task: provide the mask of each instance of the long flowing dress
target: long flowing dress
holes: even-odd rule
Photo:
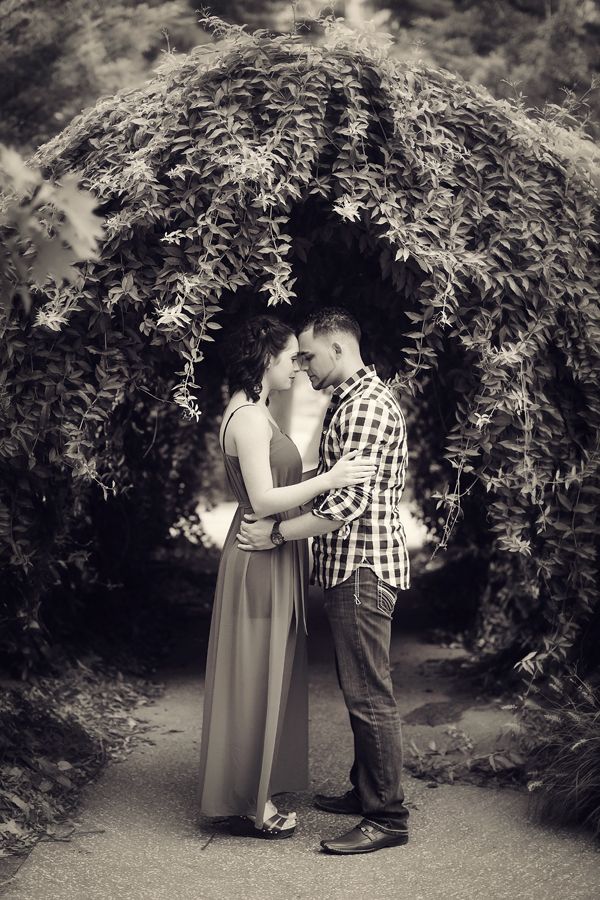
[[[276,793],[304,790],[308,787],[308,708],[306,634],[304,600],[307,581],[307,542],[295,540],[266,551],[245,551],[238,549],[236,537],[244,513],[253,511],[245,487],[238,458],[223,452],[226,474],[238,506],[224,544],[218,572],[207,657],[204,708],[200,760],[200,810],[206,816],[256,815],[256,826],[262,826],[265,802]],[[274,488],[300,482],[303,464],[296,446],[287,435],[272,426],[270,461]],[[299,508],[275,516],[281,521],[299,514]]]

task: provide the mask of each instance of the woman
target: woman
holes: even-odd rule
[[[278,811],[271,798],[274,794],[305,789],[308,785],[308,713],[304,597],[306,588],[307,542],[292,541],[267,552],[248,553],[238,549],[236,537],[242,516],[249,511],[281,520],[298,514],[300,506],[329,490],[367,480],[373,467],[354,460],[354,451],[346,455],[329,471],[302,482],[302,462],[295,444],[279,428],[267,409],[270,393],[290,389],[299,370],[297,341],[292,329],[272,316],[262,315],[248,320],[231,339],[228,366],[231,397],[223,416],[220,438],[228,481],[239,504],[225,542],[219,566],[208,649],[201,752],[200,811],[209,816],[227,816],[233,834],[270,838],[290,837],[296,828],[296,813]]]

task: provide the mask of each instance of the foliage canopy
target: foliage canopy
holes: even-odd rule
[[[108,229],[100,260],[85,265],[77,286],[47,284],[34,298],[34,321],[15,308],[3,321],[0,540],[2,559],[14,588],[12,613],[33,627],[43,591],[83,565],[98,522],[97,485],[142,510],[140,521],[161,533],[197,499],[220,401],[218,329],[257,304],[277,305],[290,317],[332,297],[356,310],[382,371],[416,399],[412,442],[417,495],[438,542],[445,545],[463,508],[470,508],[492,553],[491,573],[510,574],[485,602],[492,633],[504,616],[519,621],[531,671],[572,651],[584,621],[598,608],[598,544],[599,446],[598,167],[592,143],[552,122],[539,120],[442,70],[391,60],[383,39],[328,21],[322,46],[211,22],[220,43],[168,58],[146,87],[101,100],[37,153],[36,159],[55,180],[74,171],[96,195]]]

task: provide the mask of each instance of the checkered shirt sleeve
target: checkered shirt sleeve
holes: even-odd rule
[[[320,517],[337,520],[349,523],[364,513],[372,499],[373,491],[377,484],[386,448],[386,438],[395,430],[389,410],[376,398],[357,398],[354,402],[350,401],[343,405],[340,415],[336,417],[335,426],[329,440],[325,442],[322,462],[323,470],[331,468],[341,456],[353,450],[359,450],[358,458],[375,462],[377,469],[371,480],[363,484],[352,485],[323,494],[316,498],[313,507],[313,513]],[[349,528],[345,528],[345,535],[349,533]]]

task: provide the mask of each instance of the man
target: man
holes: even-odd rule
[[[389,657],[392,618],[397,590],[409,588],[409,564],[404,531],[398,511],[405,478],[407,457],[405,420],[391,390],[378,378],[373,367],[364,365],[359,346],[360,329],[354,317],[341,308],[324,308],[306,321],[298,337],[301,363],[315,389],[334,388],[324,422],[319,451],[319,472],[330,468],[342,454],[355,448],[376,460],[376,473],[369,483],[336,490],[315,498],[311,512],[277,524],[271,519],[243,523],[238,538],[239,546],[247,550],[267,549],[283,541],[313,537],[314,568],[317,581],[324,588],[325,608],[333,634],[338,678],[349,713],[354,739],[355,758],[350,774],[351,790],[341,797],[315,796],[316,806],[329,812],[362,815],[361,823],[339,838],[320,842],[326,852],[341,854],[363,853],[406,843],[408,814],[401,785],[402,745],[400,721],[392,686]]]

